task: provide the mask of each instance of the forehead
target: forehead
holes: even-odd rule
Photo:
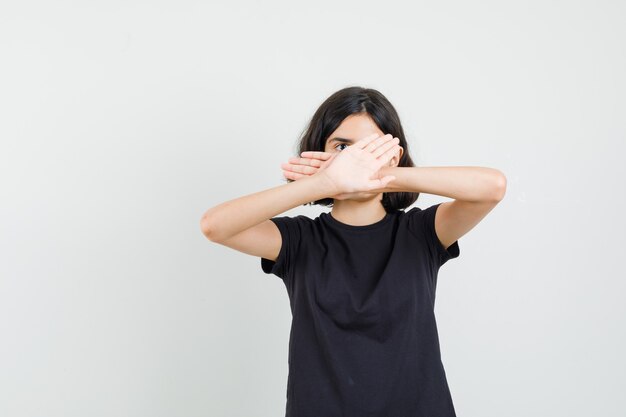
[[[358,140],[366,136],[376,133],[380,135],[384,134],[378,127],[368,114],[357,114],[355,115],[351,115],[344,119],[340,125],[329,136],[327,143],[334,140],[336,138],[347,139],[353,142]]]

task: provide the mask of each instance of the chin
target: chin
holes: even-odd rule
[[[361,201],[368,201],[373,199],[377,197],[378,193],[374,193],[362,192],[364,193],[360,193],[357,195],[349,198],[346,200]]]

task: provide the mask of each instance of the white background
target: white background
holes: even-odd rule
[[[467,165],[495,167],[508,177],[507,197],[474,229],[460,240],[461,256],[440,270],[436,307],[443,360],[459,417],[623,416],[626,370],[625,277],[623,265],[626,85],[626,5],[622,1],[291,2],[3,1],[0,7],[0,416],[284,416],[290,312],[286,289],[277,277],[262,273],[258,259],[206,240],[198,224],[203,211],[226,200],[283,184],[280,164],[293,154],[300,133],[321,101],[336,90],[353,84],[379,89],[398,109],[417,166]],[[415,205],[423,208],[448,198],[423,194]],[[286,213],[316,216],[323,208],[299,207]]]

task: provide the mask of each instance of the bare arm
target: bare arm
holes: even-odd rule
[[[210,240],[220,242],[294,207],[317,200],[346,192],[368,191],[376,186],[386,186],[394,177],[390,175],[374,180],[370,178],[386,163],[391,159],[397,149],[397,140],[388,135],[380,136],[372,134],[357,141],[319,171],[307,178],[231,200],[209,209],[201,218],[201,230]]]
[[[507,181],[503,173],[496,169],[485,167],[463,166],[438,166],[436,167],[381,167],[381,175],[394,175],[396,179],[392,181],[384,188],[376,190],[382,192],[420,192],[449,197],[455,200],[442,203],[437,211],[435,219],[435,229],[440,241],[446,248],[475,227],[505,196]]]
[[[394,177],[390,176],[375,179],[371,178],[393,155],[397,148],[396,141],[390,135],[380,136],[373,134],[356,142],[326,164],[313,175],[306,178],[228,201],[211,208],[204,213],[200,221],[201,230],[209,240],[232,248],[244,253],[273,260],[277,259],[282,243],[282,237],[278,228],[270,219],[275,216],[299,205],[348,192],[367,191],[373,188],[387,185]]]
[[[204,213],[200,221],[201,230],[208,239],[215,242],[225,242],[230,238],[281,213],[298,206],[332,195],[332,184],[322,175],[314,175],[302,180],[292,182],[234,199],[220,204],[211,208]]]
[[[481,202],[488,201],[497,202],[503,199],[506,188],[506,178],[502,172],[494,168],[474,166],[434,166],[430,167],[384,167],[380,169],[381,175],[394,175],[396,179],[392,181],[384,188],[375,190],[382,192],[420,192],[448,197],[469,202]]]

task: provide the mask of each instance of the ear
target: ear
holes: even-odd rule
[[[403,154],[404,150],[402,147],[399,147],[399,149],[397,153],[389,162],[388,166],[394,166],[392,167],[398,166],[400,160]]]

